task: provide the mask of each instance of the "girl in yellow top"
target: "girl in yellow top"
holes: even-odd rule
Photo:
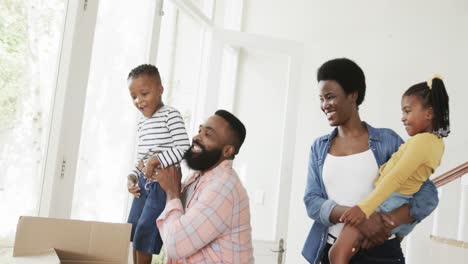
[[[392,155],[391,159],[379,168],[380,175],[375,181],[375,189],[363,200],[355,206],[343,213],[340,220],[346,224],[339,237],[330,250],[330,263],[335,264],[348,263],[359,247],[363,237],[355,227],[361,223],[376,210],[388,212],[408,202],[439,165],[444,151],[443,137],[447,137],[450,131],[449,126],[449,111],[448,96],[443,81],[436,76],[432,80],[414,85],[405,92],[401,100],[402,114],[402,121],[408,134],[413,137],[400,146],[399,150]],[[395,228],[391,232],[402,238],[407,235],[414,227],[416,223],[403,225]]]

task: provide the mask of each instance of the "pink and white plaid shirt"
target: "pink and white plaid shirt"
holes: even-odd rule
[[[191,196],[187,197],[185,213],[180,199],[170,200],[166,205],[165,209],[156,221],[169,259],[168,263],[172,264],[181,263],[230,263],[247,264],[254,263],[251,233],[249,202],[248,196],[237,174],[233,169],[231,160],[225,160],[216,167],[202,175],[198,171],[184,183],[182,189],[184,190],[199,177],[201,178]]]

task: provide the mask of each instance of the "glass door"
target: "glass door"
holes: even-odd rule
[[[74,186],[71,218],[77,219],[120,222],[124,220],[127,212],[128,194],[126,187],[127,176],[131,166],[134,152],[135,130],[137,119],[137,111],[132,103],[127,86],[127,76],[130,70],[140,64],[149,62],[149,51],[152,34],[153,19],[156,12],[156,1],[148,0],[131,2],[124,0],[114,1],[100,1],[99,3],[89,71],[82,127],[81,126],[80,142]]]
[[[11,246],[19,215],[38,215],[39,206],[44,176],[45,158],[48,147],[52,108],[54,101],[58,68],[67,4],[67,0],[52,0],[48,1],[28,0],[1,0],[0,5],[0,158],[0,211],[2,215],[0,219],[0,246]]]

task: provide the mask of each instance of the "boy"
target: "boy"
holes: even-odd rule
[[[164,209],[166,202],[166,195],[157,182],[147,182],[144,173],[144,167],[147,162],[154,164],[156,168],[160,167],[165,168],[171,165],[178,164],[182,159],[185,152],[190,146],[184,123],[180,113],[174,108],[164,105],[162,98],[163,88],[158,70],[154,65],[143,64],[133,69],[128,76],[130,94],[135,105],[143,115],[138,122],[137,135],[137,163],[128,177],[128,190],[134,197],[128,220],[132,225],[131,239],[133,243],[133,257],[134,263],[143,264],[151,264],[152,254],[158,254],[162,246],[162,241],[155,222],[157,218]]]

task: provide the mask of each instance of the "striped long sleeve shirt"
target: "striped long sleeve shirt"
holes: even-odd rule
[[[138,169],[138,164],[142,159],[145,163],[151,156],[156,156],[160,162],[161,166],[165,168],[181,161],[185,152],[190,146],[188,137],[183,119],[179,111],[172,107],[164,105],[159,109],[149,118],[142,116],[138,122],[137,137],[137,151],[135,165],[130,174],[137,176],[142,172]]]

